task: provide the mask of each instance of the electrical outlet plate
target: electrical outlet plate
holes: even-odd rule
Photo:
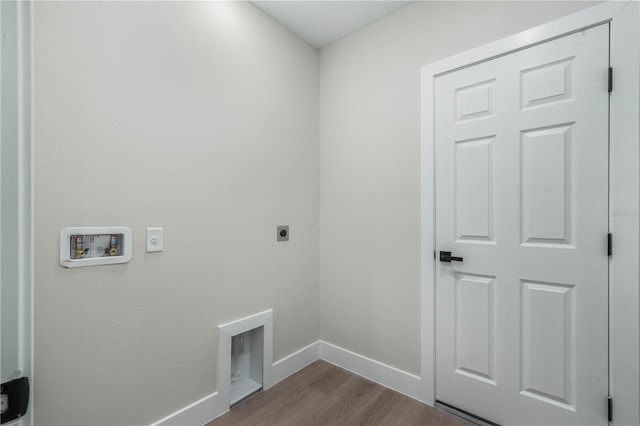
[[[146,228],[146,252],[159,252],[163,251],[163,228]]]
[[[286,226],[277,226],[277,241],[289,241],[289,234],[290,236],[289,227],[288,225]]]

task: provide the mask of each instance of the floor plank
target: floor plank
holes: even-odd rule
[[[411,426],[415,425],[458,426],[467,426],[472,424],[462,419],[438,409],[426,405],[333,365],[324,361],[317,361],[266,391],[260,393],[237,405],[229,412],[205,426],[236,426],[240,425],[281,426],[325,426],[329,425],[368,426]]]

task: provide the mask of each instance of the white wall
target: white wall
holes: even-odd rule
[[[323,340],[414,374],[420,374],[419,304],[420,266],[420,144],[419,107],[420,67],[435,61],[563,16],[594,4],[581,2],[417,2],[320,51],[320,333]]]
[[[35,405],[35,425],[148,424],[215,391],[217,356],[217,325],[270,308],[274,308],[274,361],[318,339],[318,52],[246,2],[36,2],[35,7]],[[128,226],[134,231],[133,260],[125,265],[64,269],[58,263],[59,230],[68,226]],[[146,226],[164,226],[164,253],[144,253]],[[291,225],[291,242],[276,243],[276,225]]]

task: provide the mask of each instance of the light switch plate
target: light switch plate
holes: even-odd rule
[[[146,228],[146,252],[159,252],[163,251],[163,228]]]

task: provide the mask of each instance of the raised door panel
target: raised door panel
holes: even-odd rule
[[[520,162],[521,180],[521,240],[523,244],[530,245],[538,243],[549,244],[572,245],[572,230],[574,223],[572,208],[573,187],[572,176],[571,123],[557,126],[530,130],[521,133]]]
[[[456,242],[481,242],[490,243],[494,241],[493,230],[494,226],[493,199],[493,144],[494,136],[455,142],[455,220],[454,229]]]
[[[573,86],[572,75],[572,65],[573,57],[571,57],[523,70],[521,73],[521,108],[524,109],[538,107],[567,100],[572,99]]]
[[[455,312],[454,316],[455,328],[455,369],[456,373],[487,383],[495,385],[494,364],[495,349],[494,312],[495,304],[494,295],[495,277],[489,277],[466,274],[457,274],[455,281]]]
[[[575,286],[567,284],[521,281],[521,306],[522,312],[521,327],[521,394],[575,412],[575,370],[576,364],[575,355]]]
[[[470,120],[489,117],[495,115],[494,98],[494,91],[495,79],[494,79],[455,89],[455,119],[457,123],[464,122]]]

